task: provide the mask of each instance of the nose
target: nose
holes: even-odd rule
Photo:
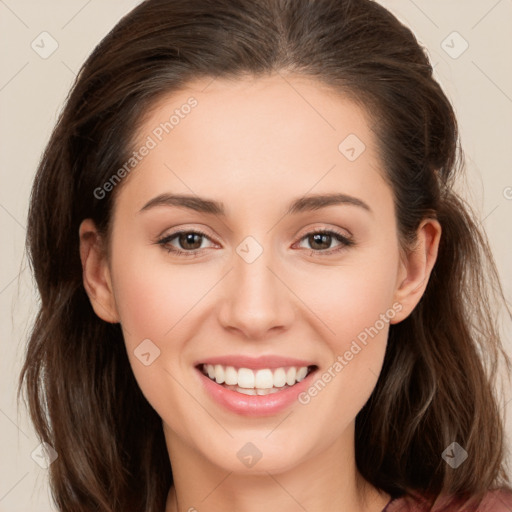
[[[249,263],[235,253],[233,259],[233,268],[226,278],[224,300],[219,311],[219,321],[225,329],[242,333],[248,340],[264,339],[272,332],[287,330],[292,323],[294,318],[293,295],[285,284],[286,280],[279,264],[272,257],[269,250],[265,250],[255,261]]]

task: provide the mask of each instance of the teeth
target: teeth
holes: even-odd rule
[[[224,369],[221,364],[220,366],[219,364],[214,366],[214,375],[209,377],[211,378],[215,378],[216,381],[220,384],[224,382],[225,380],[225,374]]]
[[[295,367],[291,367],[287,370],[286,375],[286,381],[287,385],[291,386],[295,384],[296,380],[296,369]]]
[[[272,369],[262,369],[254,370],[246,368],[241,368],[237,369],[232,366],[224,366],[219,364],[213,365],[207,364],[202,366],[203,373],[207,374],[209,378],[215,381],[219,384],[225,384],[225,387],[234,388],[238,391],[245,394],[256,395],[268,394],[269,389],[272,393],[280,388],[293,386],[297,382],[302,381],[308,373],[308,367],[292,367]]]
[[[269,369],[261,369],[256,371],[255,376],[254,388],[265,389],[271,389],[274,385],[274,380],[272,371]],[[276,385],[275,387],[280,387]]]
[[[250,395],[263,395],[272,394],[281,390],[277,388],[265,389],[250,389],[243,388],[236,386],[226,386],[227,388],[238,392],[243,394]]]
[[[255,395],[257,394],[255,389],[247,389],[239,387],[237,387],[238,392],[248,395]]]
[[[249,369],[245,368],[240,368],[238,371],[238,386],[244,388],[250,388],[255,389],[255,375],[253,371]]]
[[[225,381],[226,385],[237,385],[238,383],[238,374],[237,370],[233,367],[229,366],[225,368]],[[219,379],[218,381],[216,373],[213,377],[209,377],[211,378],[220,384]],[[207,365],[205,366],[209,367],[212,365]]]
[[[303,380],[306,377],[307,373],[307,367],[301,367],[297,372],[296,376],[296,380],[299,382]]]
[[[285,369],[281,368],[279,368],[274,371],[273,378],[273,385],[276,387],[281,387],[285,386],[287,382]]]

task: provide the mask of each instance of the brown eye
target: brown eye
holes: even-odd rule
[[[203,249],[201,246],[204,239],[211,240],[206,234],[199,231],[187,230],[183,230],[167,235],[156,242],[165,248],[169,253],[173,253],[177,255],[190,256],[197,256]]]
[[[177,239],[181,248],[185,249],[194,250],[199,249],[201,245],[203,236],[201,234],[193,232],[183,232],[178,235]]]
[[[301,242],[306,241],[310,247],[305,247],[320,255],[327,255],[339,252],[348,247],[355,245],[355,242],[338,232],[329,230],[323,230],[319,229],[308,234],[301,238]],[[338,246],[331,248],[333,241],[338,241]]]
[[[310,244],[311,248],[321,250],[329,249],[330,248],[333,237],[328,234],[316,233],[308,236],[308,240]]]

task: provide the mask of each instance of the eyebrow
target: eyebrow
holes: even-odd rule
[[[160,206],[180,207],[190,209],[202,213],[225,216],[225,208],[223,203],[214,200],[191,195],[163,193],[155,197],[146,203],[141,209],[139,213]],[[346,194],[338,193],[330,194],[317,194],[305,196],[292,201],[289,205],[285,215],[291,215],[299,213],[321,209],[333,205],[350,205],[360,207],[373,214],[372,210],[365,202],[358,198]]]

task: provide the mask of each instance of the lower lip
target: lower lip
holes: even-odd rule
[[[214,381],[204,374],[200,369],[196,368],[201,380],[202,384],[209,395],[219,404],[229,410],[238,414],[246,416],[269,416],[280,412],[285,409],[297,400],[298,395],[307,389],[310,384],[311,377],[317,370],[311,371],[304,379],[293,386],[286,388],[281,391],[265,395],[247,395],[228,389]]]

